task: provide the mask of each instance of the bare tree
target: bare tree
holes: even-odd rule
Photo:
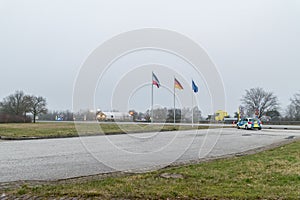
[[[157,122],[165,122],[167,119],[168,112],[167,108],[155,108],[157,109],[153,109],[153,120]]]
[[[291,102],[286,111],[286,114],[289,119],[294,120],[300,120],[300,93],[296,93],[290,100],[291,100]]]
[[[4,98],[2,102],[0,103],[2,108],[2,111],[8,114],[16,115],[18,116],[25,115],[28,110],[29,102],[27,96],[26,97],[23,91],[16,91],[15,93],[8,96]]]
[[[200,120],[201,116],[201,112],[198,107],[199,106],[196,106],[192,108],[185,108],[181,109],[181,120],[184,121],[188,122],[192,122],[192,118],[193,119],[195,123],[196,122],[198,123]]]
[[[39,97],[35,96],[30,96],[30,97],[28,96],[27,98],[30,103],[29,110],[33,115],[33,121],[35,124],[36,120],[36,116],[40,114],[46,114],[48,110],[47,111],[46,104],[47,106],[46,99],[40,96]]]
[[[246,90],[246,94],[241,98],[242,103],[246,109],[248,114],[254,114],[256,113],[259,118],[264,115],[268,111],[273,110],[273,111],[278,109],[278,101],[277,96],[276,96],[271,92],[267,92],[262,89],[262,88],[256,87],[258,88],[253,88],[249,90]]]
[[[270,117],[271,120],[276,120],[274,121],[278,120],[277,121],[281,119],[281,115],[279,111],[277,110],[269,110],[266,112],[266,116]]]
[[[198,106],[194,106],[196,107],[192,108],[193,110],[193,114],[194,122],[198,122],[197,123],[199,122],[201,118],[201,114],[202,114]]]

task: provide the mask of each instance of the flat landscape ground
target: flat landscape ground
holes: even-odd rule
[[[176,167],[172,167],[148,173],[129,175],[123,175],[107,177],[96,177],[88,179],[77,179],[39,184],[21,184],[18,188],[2,190],[3,198],[22,198],[26,199],[33,198],[65,198],[84,199],[88,198],[99,199],[198,199],[299,199],[300,195],[300,156],[299,152],[300,146],[300,140],[293,143],[252,155],[222,159],[198,164]],[[162,174],[177,175],[173,178],[165,178]]]
[[[222,129],[156,132],[87,137],[16,141],[0,141],[0,199],[69,199],[176,199],[180,198],[187,199],[300,199],[300,143],[299,139],[300,131],[292,130],[274,130],[250,131],[227,128]],[[16,138],[38,129],[39,134],[46,132],[50,133],[60,131],[64,132],[77,131],[73,124],[63,123],[42,123],[38,124],[1,124],[1,134],[18,132]],[[124,127],[118,130],[125,132],[130,129],[136,131],[136,127],[124,123]],[[138,127],[143,130],[147,125]],[[33,137],[32,133],[24,137]]]

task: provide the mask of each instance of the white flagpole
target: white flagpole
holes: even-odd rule
[[[174,86],[174,126],[176,122],[176,118],[175,120],[176,116],[176,114],[175,107],[176,109],[175,105],[176,107],[175,100],[176,100],[175,93],[175,75],[174,78],[174,84],[173,82]]]
[[[193,106],[194,108],[193,103],[194,105],[193,98],[193,90],[192,92],[192,127],[194,127],[194,115]]]
[[[152,70],[151,84],[151,123],[153,123],[153,72]]]

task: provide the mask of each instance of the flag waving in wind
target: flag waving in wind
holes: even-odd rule
[[[192,79],[192,89],[196,94],[198,91],[198,87]]]
[[[152,85],[158,86],[156,87],[159,88],[160,87],[160,83],[156,75],[152,72]]]
[[[174,84],[175,88],[182,90],[183,90],[183,87],[179,81],[175,78],[174,79]]]

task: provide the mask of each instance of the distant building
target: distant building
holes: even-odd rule
[[[215,121],[224,121],[224,118],[228,116],[228,113],[225,111],[221,110],[217,110],[215,113]]]
[[[132,121],[132,117],[129,113],[121,112],[111,112],[97,111],[96,115],[96,119],[99,121]]]

